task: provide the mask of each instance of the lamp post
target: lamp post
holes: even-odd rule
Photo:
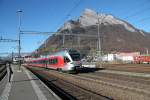
[[[80,42],[81,40],[79,35],[77,36],[78,40],[78,46],[80,49]]]
[[[20,40],[21,36],[20,31],[21,33],[21,15],[22,11],[20,10],[17,11],[17,12],[19,20],[18,27],[18,57],[19,65],[18,66],[20,71],[21,63],[21,58],[20,60],[21,57],[21,53],[20,55],[21,49],[21,41]]]

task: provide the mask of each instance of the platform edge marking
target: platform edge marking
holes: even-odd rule
[[[47,99],[43,93],[38,86],[33,80],[30,81],[33,88],[39,100],[47,100]],[[25,70],[25,72],[29,79],[32,79],[32,78],[27,70],[24,68]]]

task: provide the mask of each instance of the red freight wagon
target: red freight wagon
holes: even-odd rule
[[[134,56],[134,62],[137,63],[149,63],[150,61],[150,56],[138,55],[140,56]]]

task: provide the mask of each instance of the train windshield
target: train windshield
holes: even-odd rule
[[[80,61],[80,53],[75,50],[70,50],[69,53],[73,61]]]

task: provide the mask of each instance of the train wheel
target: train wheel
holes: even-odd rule
[[[57,71],[62,71],[62,69],[61,68],[57,68]]]

